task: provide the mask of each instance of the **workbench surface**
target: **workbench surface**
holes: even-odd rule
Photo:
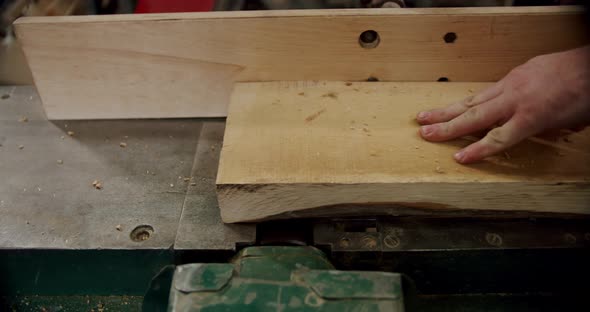
[[[215,193],[215,180],[225,121],[216,119],[47,121],[38,94],[32,86],[1,86],[0,92],[0,249],[14,248],[41,249],[138,249],[163,248],[225,250],[234,248],[236,242],[249,242],[254,240],[255,230],[253,225],[225,225],[221,223]],[[148,240],[137,242],[130,239],[130,232],[138,225],[150,225],[155,230]],[[102,184],[102,189],[96,189],[92,184],[96,180]]]

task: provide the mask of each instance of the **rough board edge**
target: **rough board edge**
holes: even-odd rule
[[[345,184],[308,183],[290,184],[217,184],[218,201],[221,211],[222,220],[227,223],[250,222],[276,218],[295,217],[299,213],[312,217],[314,209],[325,215],[327,208],[337,209],[333,215],[343,214],[338,209],[345,207],[357,207],[356,215],[371,214],[406,215],[443,214],[464,211],[474,211],[528,213],[549,213],[569,215],[590,215],[590,182],[568,183],[532,183],[510,182],[472,183],[379,183]],[[289,206],[277,206],[272,198],[291,198]],[[497,201],[483,200],[491,196],[501,199]],[[514,193],[514,188],[518,186],[518,193]],[[350,208],[345,211],[350,216]],[[570,195],[575,190],[576,196]]]

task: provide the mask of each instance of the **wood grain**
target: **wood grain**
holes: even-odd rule
[[[217,180],[219,202],[223,220],[227,222],[253,221],[280,216],[285,217],[306,209],[333,207],[334,214],[338,214],[338,206],[357,205],[359,214],[367,207],[381,206],[386,213],[398,213],[397,207],[414,208],[421,211],[484,210],[590,214],[590,130],[567,135],[567,140],[550,141],[534,138],[515,146],[506,153],[469,166],[457,164],[452,157],[453,153],[476,139],[469,137],[443,143],[431,143],[420,139],[414,117],[419,110],[446,105],[475,93],[490,83],[387,82],[266,82],[262,83],[237,83],[232,96]],[[412,209],[405,209],[404,213],[412,213]]]
[[[374,76],[382,81],[435,81],[442,76],[454,81],[496,81],[514,67],[536,55],[573,48],[588,42],[581,9],[573,7],[505,7],[501,8],[327,10],[193,13],[132,15],[49,17],[27,17],[16,20],[16,31],[21,42],[48,117],[52,119],[154,118],[175,117],[218,117],[227,115],[228,96],[233,82],[240,81],[315,80],[339,80],[362,81]],[[380,36],[380,44],[374,49],[361,48],[357,40],[364,30],[376,30]],[[452,31],[458,36],[454,43],[445,43],[443,36]]]

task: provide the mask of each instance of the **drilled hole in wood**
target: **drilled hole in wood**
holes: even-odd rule
[[[439,82],[448,82],[449,80],[449,78],[445,77],[441,77],[436,80]]]
[[[371,76],[366,80],[369,82],[377,82],[380,80],[376,77]]]
[[[359,42],[360,46],[366,49],[371,49],[377,47],[380,42],[380,38],[378,33],[376,31],[372,30],[367,30],[363,32],[362,32],[359,37]]]
[[[449,32],[445,34],[443,38],[446,43],[454,43],[456,41],[457,37],[456,33],[452,32]]]
[[[131,240],[135,242],[142,242],[148,240],[154,232],[154,228],[152,226],[148,225],[140,225],[136,227],[131,231],[130,236]]]

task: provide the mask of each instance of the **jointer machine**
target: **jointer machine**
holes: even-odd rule
[[[54,60],[33,49],[28,35],[38,35],[36,25],[60,28],[62,38],[71,39],[84,30],[64,27],[49,20],[30,21],[19,33],[38,86],[0,86],[0,311],[435,311],[587,311],[590,274],[590,220],[587,215],[514,213],[507,211],[432,214],[428,213],[402,214],[394,208],[378,213],[363,213],[363,204],[348,203],[345,213],[333,215],[325,211],[314,216],[291,214],[275,219],[233,224],[222,223],[216,191],[216,180],[226,124],[221,114],[179,119],[158,119],[162,117],[179,117],[148,103],[140,114],[136,100],[109,106],[107,93],[128,92],[144,82],[147,86],[158,79],[139,73],[125,81],[125,90],[106,89],[91,93],[89,87],[102,78],[103,65],[129,61],[127,53],[120,59],[103,59],[95,54],[96,63],[87,64],[87,75],[53,71],[56,81],[81,81],[76,90],[64,85],[58,92],[47,80],[48,71],[40,62]],[[201,70],[219,73],[212,84],[191,90],[214,103],[226,100],[232,84],[223,85],[234,69],[217,64],[199,64]],[[180,107],[188,93],[180,94],[175,86],[167,94],[165,83],[160,91],[138,94],[140,101],[167,101]],[[158,65],[158,55],[136,57],[130,54],[138,69],[160,68],[164,77],[183,60],[172,60],[168,69]],[[363,77],[352,81],[396,80],[367,74],[371,69],[355,68],[340,74]],[[79,55],[100,48],[94,28]],[[164,28],[187,17],[173,16],[159,19],[153,24]],[[101,100],[109,113],[125,115],[125,120],[103,114],[92,120]],[[470,22],[464,17],[429,10],[424,14]],[[58,109],[56,102],[85,99],[79,93],[89,92],[87,102],[77,102]],[[145,23],[154,21],[116,17],[111,22]],[[303,67],[291,73],[298,80],[309,75]],[[277,79],[260,67],[261,78]],[[555,12],[530,10],[545,18]],[[245,17],[233,18],[235,23],[254,17],[247,12]],[[382,44],[387,48],[387,33],[380,32]],[[319,74],[313,78],[329,80],[329,74]],[[481,79],[493,80],[501,70]],[[350,13],[332,13],[347,18]],[[196,79],[206,79],[196,70]],[[242,63],[253,61],[242,55]],[[555,43],[567,45],[576,40]],[[511,15],[494,11],[489,14]],[[484,14],[482,10],[467,15]],[[61,53],[75,55],[67,49]]]

